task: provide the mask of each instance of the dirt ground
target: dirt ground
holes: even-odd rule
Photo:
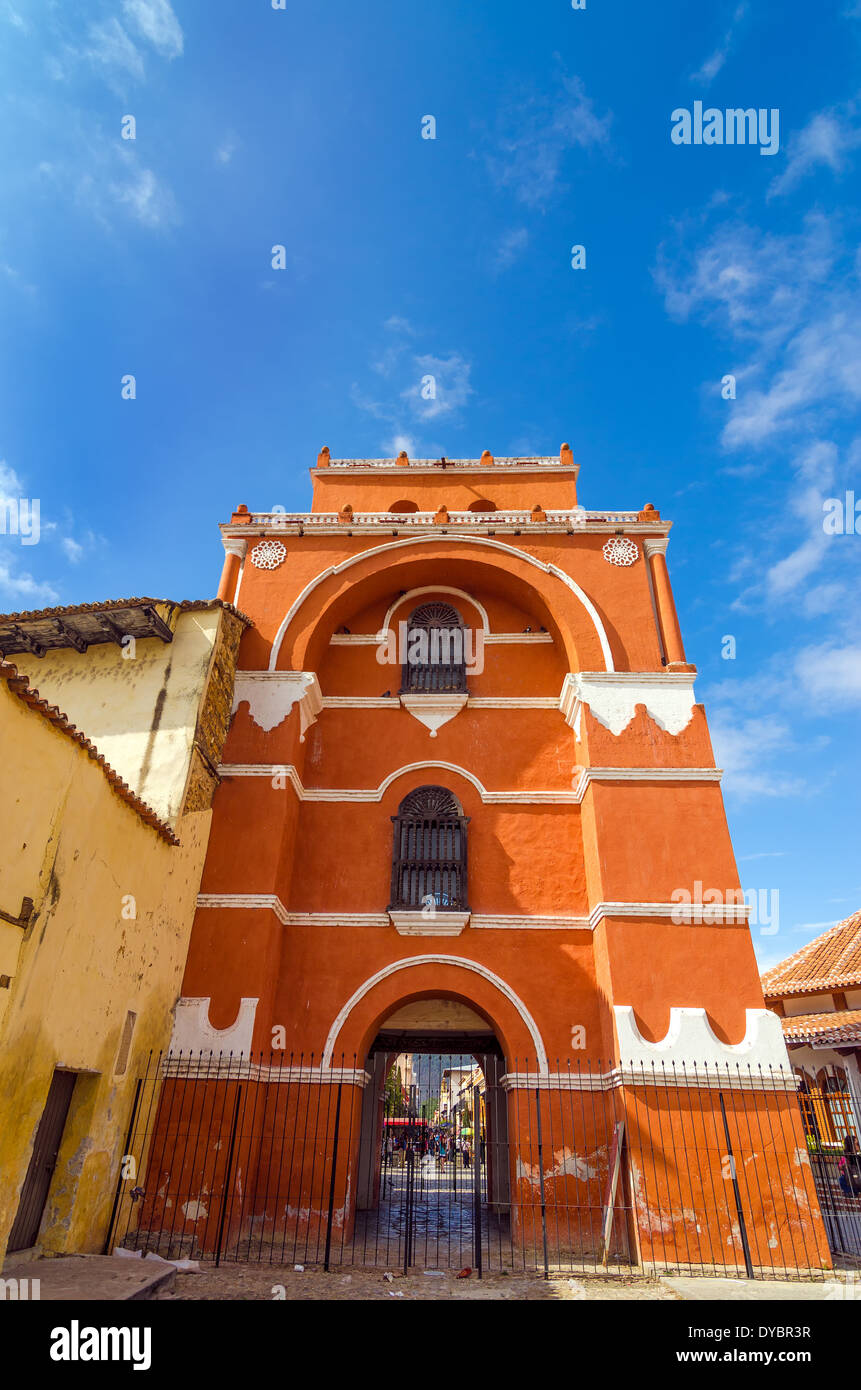
[[[483,1300],[545,1301],[566,1300],[677,1300],[677,1295],[657,1281],[633,1276],[606,1277],[587,1275],[552,1277],[546,1281],[539,1275],[492,1273],[479,1280],[474,1273],[468,1278],[458,1278],[456,1271],[404,1274],[380,1269],[337,1269],[329,1273],[316,1269],[296,1270],[291,1266],[233,1264],[218,1268],[202,1263],[200,1272],[177,1272],[175,1288],[157,1296],[162,1300],[216,1300],[359,1301],[401,1299],[408,1301]]]

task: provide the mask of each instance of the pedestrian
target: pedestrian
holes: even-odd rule
[[[857,1142],[853,1134],[845,1134],[843,1146],[843,1155],[838,1163],[840,1189],[847,1197],[861,1197],[861,1158],[859,1158]]]

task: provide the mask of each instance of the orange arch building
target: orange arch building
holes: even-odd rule
[[[814,1267],[828,1261],[778,1018],[765,1009],[704,712],[694,697],[695,668],[686,661],[665,559],[670,525],[651,504],[636,512],[587,511],[577,503],[577,465],[565,444],[558,457],[452,460],[316,459],[310,513],[255,513],[241,506],[221,529],[226,556],[219,594],[253,619],[242,644],[209,848],[175,1028],[173,1052],[225,1058],[282,1051],[303,1087],[340,1092],[342,1169],[328,1190],[342,1237],[351,1229],[374,1132],[380,1035],[447,1010],[463,1047],[481,1057],[511,1141],[499,1192],[535,1182],[535,1162],[517,1152],[518,1108],[536,1099],[552,1138],[542,1193],[551,1204],[582,1179],[573,1156],[585,1152],[600,1185],[610,1177],[613,1143],[572,1118],[571,1094],[611,1093],[625,1121],[625,1173],[638,1259],[648,1264],[715,1264],[714,1247],[741,1247],[724,1136],[750,1129],[759,1196],[748,1203],[744,1238],[754,1267]],[[274,1100],[243,1156],[245,1187],[276,1126],[294,1124]],[[317,1200],[285,1198],[276,1178],[252,1214],[259,1223],[277,1219],[278,1204],[307,1217]],[[696,1149],[698,1197],[676,1191],[672,1151]],[[659,1152],[641,1142],[645,1112],[671,1135]],[[256,1082],[278,1084],[264,1067]]]

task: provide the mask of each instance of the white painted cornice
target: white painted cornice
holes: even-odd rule
[[[217,769],[221,777],[259,777],[273,782],[290,783],[300,801],[353,802],[380,802],[391,783],[402,776],[429,769],[441,769],[463,777],[473,785],[485,804],[580,804],[591,782],[720,782],[722,770],[714,768],[630,768],[590,767],[575,769],[577,780],[573,790],[488,791],[473,773],[460,766],[437,760],[427,760],[405,765],[389,774],[377,789],[337,789],[304,787],[295,766],[288,764],[248,764],[240,763],[220,764]]]
[[[465,706],[469,709],[519,709],[530,710],[539,709],[558,711],[560,702],[552,697],[477,697],[469,695]],[[400,699],[395,697],[363,696],[323,696],[322,709],[380,708],[397,710],[401,708]]]
[[[581,767],[575,787],[574,798],[578,805],[582,800],[591,782],[614,782],[695,783],[720,782],[723,769],[711,768],[672,767],[638,768]]]
[[[515,633],[500,633],[484,632],[484,644],[507,644],[515,645],[553,644],[553,638],[549,632]],[[367,645],[378,647],[385,641],[386,633],[385,629],[377,633],[334,633],[330,639],[330,645],[337,646]],[[435,587],[434,592],[442,591]]]
[[[659,1086],[663,1092],[681,1089],[740,1091],[782,1091],[793,1093],[797,1090],[797,1080],[793,1072],[778,1071],[767,1073],[746,1064],[719,1068],[687,1062],[683,1066],[651,1067],[646,1069],[624,1065],[614,1067],[604,1072],[595,1072],[577,1068],[545,1074],[530,1072],[506,1073],[498,1082],[504,1091],[527,1090],[594,1092],[609,1091],[624,1086]]]
[[[212,1049],[201,1048],[193,1052],[182,1054],[168,1053],[162,1065],[162,1076],[200,1080],[251,1080],[277,1084],[330,1085],[353,1085],[362,1089],[371,1082],[371,1075],[362,1068],[267,1064],[251,1060],[258,1052],[249,1057],[243,1054],[229,1053],[225,1055]]]
[[[300,801],[355,802],[380,802],[391,784],[399,778],[430,769],[445,770],[461,776],[473,785],[483,801],[488,804],[576,804],[581,798],[576,792],[568,790],[488,791],[472,772],[460,766],[443,761],[427,759],[403,766],[390,773],[376,789],[337,789],[304,787],[295,766],[287,764],[219,764],[218,771],[222,777],[258,777],[270,780],[277,779],[291,784]]]
[[[546,931],[595,930],[605,918],[670,920],[677,924],[701,925],[704,912],[709,912],[708,924],[736,924],[746,920],[750,912],[748,904],[687,904],[675,902],[629,902],[599,902],[588,916],[527,914],[437,914],[453,923],[460,917],[466,918],[461,929],[468,924],[471,930],[531,930]],[[287,911],[279,897],[273,894],[233,893],[211,894],[199,893],[196,906],[203,909],[218,908],[254,910],[270,909],[282,925],[306,927],[353,927],[386,928],[396,915],[388,912],[360,913],[347,911],[315,912]],[[405,913],[405,919],[423,915]]]

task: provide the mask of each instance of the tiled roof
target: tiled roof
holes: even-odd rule
[[[780,1019],[785,1040],[789,1045],[807,1043],[822,1047],[857,1043],[861,1042],[861,1008],[825,1014],[819,1013]]]
[[[108,763],[92,742],[70,722],[66,715],[40,697],[38,691],[29,686],[27,678],[19,674],[15,664],[0,660],[0,679],[5,681],[10,691],[26,705],[50,724],[75,742],[94,761],[98,764],[114,792],[134,810],[138,816],[170,844],[178,846],[179,840],[169,826],[159,818],[155,812],[138,797]]]
[[[92,612],[109,612],[113,609],[142,605],[163,604],[185,611],[196,611],[218,606],[240,618],[246,625],[251,626],[251,619],[231,604],[220,599],[187,600],[179,601],[146,597],[133,597],[125,599],[107,600],[91,603],[77,604],[0,615],[0,621],[17,622]]]
[[[861,986],[861,911],[858,911],[803,947],[799,951],[763,974],[762,985],[765,998],[780,998],[792,995],[830,991]]]

